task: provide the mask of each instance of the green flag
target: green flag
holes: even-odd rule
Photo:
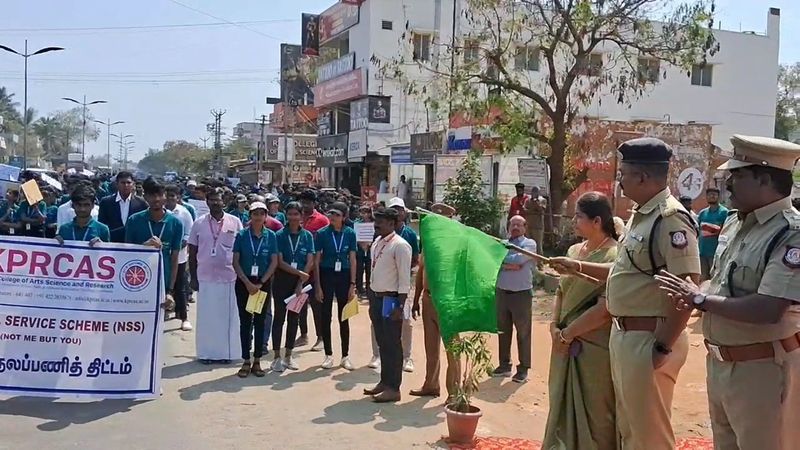
[[[441,333],[446,343],[457,333],[469,331],[497,333],[497,326],[495,288],[498,273],[508,250],[498,241],[476,229],[436,214],[427,214],[422,217],[420,225],[421,239],[424,245],[424,258],[425,272],[433,301],[438,313]]]

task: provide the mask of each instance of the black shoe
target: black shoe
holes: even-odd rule
[[[505,366],[498,366],[492,373],[492,377],[508,377],[512,375],[512,371],[511,367]]]
[[[512,377],[512,381],[519,383],[523,383],[527,382],[528,378],[528,374],[527,369],[518,369],[518,370],[514,376]]]
[[[204,365],[209,365],[213,363],[213,361],[208,359],[200,359],[199,362]]]

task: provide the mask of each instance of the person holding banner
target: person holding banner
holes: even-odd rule
[[[71,221],[63,225],[59,228],[55,238],[62,246],[66,240],[88,242],[90,246],[94,246],[100,242],[110,242],[110,232],[108,227],[93,218],[92,213],[94,206],[95,192],[92,188],[85,184],[78,184],[73,190],[70,195],[70,200],[76,217]]]
[[[183,239],[183,224],[174,215],[168,214],[165,208],[165,186],[154,180],[149,178],[143,182],[144,197],[150,208],[132,215],[127,219],[125,226],[125,243],[149,246],[161,250],[162,255],[163,277],[167,300],[167,309],[171,309],[174,305],[168,306],[174,302],[173,295],[177,277],[179,255]]]
[[[271,367],[271,371],[280,372],[286,369],[295,370],[299,369],[292,355],[299,324],[299,314],[288,310],[284,300],[294,294],[300,296],[304,283],[309,280],[309,275],[314,268],[315,260],[315,248],[313,235],[302,227],[302,206],[296,202],[290,202],[285,209],[287,217],[287,226],[278,232],[276,237],[278,248],[278,269],[275,274],[273,286],[274,308],[274,315],[272,327],[272,336],[273,350],[275,356]],[[285,357],[281,361],[281,341],[284,321],[287,321],[286,334]]]
[[[349,358],[349,320],[341,321],[343,308],[355,297],[356,259],[357,242],[355,231],[351,228],[343,225],[348,213],[348,206],[341,202],[334,202],[328,209],[327,214],[331,223],[318,233],[315,247],[318,249],[315,293],[317,301],[322,304],[322,335],[326,356],[321,367],[326,370],[333,367],[331,326],[333,301],[335,295],[337,303],[342,354],[341,366],[347,370],[355,369]]]
[[[239,219],[223,211],[224,204],[220,192],[214,188],[209,188],[206,194],[206,203],[210,212],[200,217],[194,222],[189,239],[189,264],[192,290],[197,291],[197,325],[196,345],[197,357],[203,365],[215,362],[227,364],[241,352],[238,331],[239,320],[235,294],[236,272],[233,267],[233,248],[236,236],[243,228]]]
[[[264,349],[266,318],[270,313],[270,297],[272,278],[278,264],[276,234],[264,226],[268,209],[262,202],[254,202],[249,208],[249,227],[239,232],[236,237],[233,248],[233,266],[238,278],[235,287],[235,292],[238,306],[243,364],[238,373],[238,377],[245,378],[252,372],[256,377],[262,377],[266,374],[259,364]],[[255,295],[260,291],[266,292],[266,300],[260,312],[248,313],[247,308],[249,297]],[[250,344],[254,333],[253,361],[251,366],[250,359]]]

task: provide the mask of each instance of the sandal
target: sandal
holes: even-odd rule
[[[237,376],[241,378],[244,378],[248,377],[251,371],[251,367],[249,362],[244,362],[237,374]]]
[[[253,374],[257,377],[264,377],[265,375],[265,371],[261,368],[260,363],[261,362],[254,362],[251,369]]]

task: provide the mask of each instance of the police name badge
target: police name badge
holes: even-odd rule
[[[800,268],[800,247],[787,246],[786,251],[783,258],[783,262],[785,266],[792,269],[796,269]]]
[[[672,247],[679,249],[685,249],[688,245],[688,240],[685,231],[677,231],[670,233]]]

